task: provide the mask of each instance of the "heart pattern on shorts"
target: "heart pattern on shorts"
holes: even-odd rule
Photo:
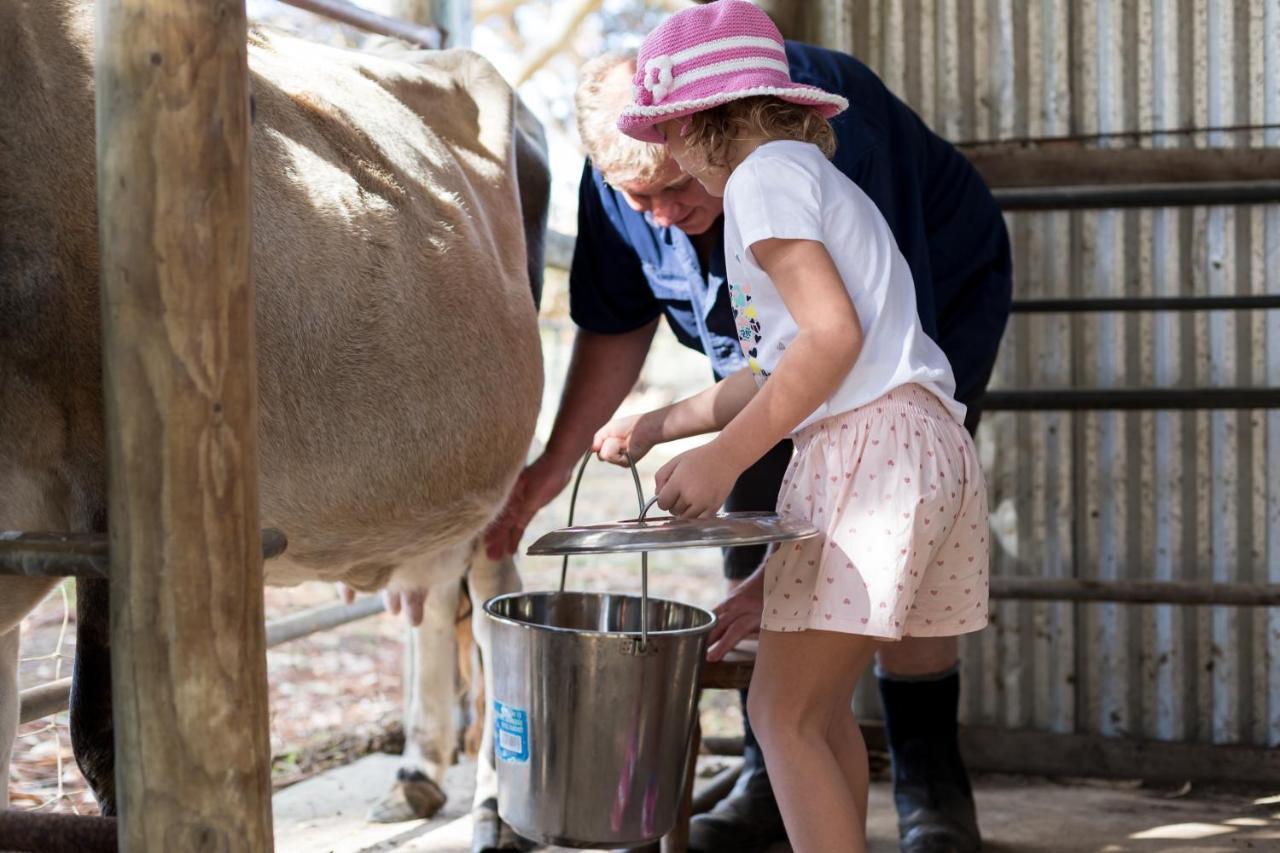
[[[821,536],[774,551],[766,567],[766,629],[795,631],[818,626],[879,636],[940,636],[963,633],[986,623],[986,490],[973,472],[981,470],[967,436],[927,391],[911,386],[892,391],[879,404],[819,421],[796,436],[796,452],[781,490],[780,513],[799,516],[820,528]],[[812,605],[807,612],[781,606],[792,594],[807,595]],[[940,443],[939,435],[951,429],[953,438]]]

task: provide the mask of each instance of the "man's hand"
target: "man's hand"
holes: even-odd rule
[[[486,551],[490,559],[497,560],[515,553],[526,528],[535,514],[554,499],[568,483],[572,475],[572,466],[563,466],[550,460],[544,455],[523,470],[515,483],[502,511],[485,532]]]
[[[677,456],[661,468],[656,474],[657,506],[681,518],[697,518],[710,517],[720,509],[735,483],[745,468],[732,460],[716,440]]]
[[[614,419],[597,431],[593,439],[592,450],[603,461],[622,466],[628,466],[627,455],[634,461],[638,461],[650,451],[656,442],[647,426],[650,419],[647,414],[630,416]]]
[[[762,619],[764,572],[762,567],[735,589],[725,600],[715,607],[713,611],[717,618],[709,637],[708,660],[717,661],[721,659],[744,639],[759,633]]]

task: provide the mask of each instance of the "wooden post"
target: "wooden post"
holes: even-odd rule
[[[697,772],[697,758],[700,751],[701,737],[700,720],[695,719],[694,727],[686,760],[686,775],[684,787],[674,829],[662,838],[660,846],[660,853],[686,853],[689,844],[690,824],[693,813],[693,793]],[[699,700],[702,693],[699,689]]]
[[[266,851],[272,849],[261,557],[258,519],[256,378],[252,288],[249,269],[249,104],[244,0],[98,0],[96,80],[111,577],[111,616],[120,847],[126,851]]]

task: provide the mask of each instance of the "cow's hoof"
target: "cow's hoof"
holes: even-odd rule
[[[498,816],[496,802],[490,798],[473,810],[473,836],[472,853],[510,853],[510,851],[529,851],[536,848],[538,844],[520,836]]]
[[[370,809],[369,821],[387,823],[432,818],[446,803],[446,796],[440,786],[421,772],[402,768],[397,775],[397,779],[391,790]]]

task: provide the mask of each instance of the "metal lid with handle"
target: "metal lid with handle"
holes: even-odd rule
[[[640,552],[641,558],[641,648],[647,647],[648,613],[647,555],[649,551],[704,547],[729,547],[799,540],[816,536],[820,531],[809,522],[762,512],[722,513],[708,519],[683,519],[666,516],[650,519],[646,516],[657,500],[657,496],[646,499],[634,461],[627,455],[628,466],[633,478],[639,509],[637,518],[617,522],[579,526],[573,526],[577,497],[586,466],[593,454],[588,451],[579,465],[571,493],[567,527],[548,532],[527,548],[528,555],[563,555],[559,592],[565,591],[569,555]]]

